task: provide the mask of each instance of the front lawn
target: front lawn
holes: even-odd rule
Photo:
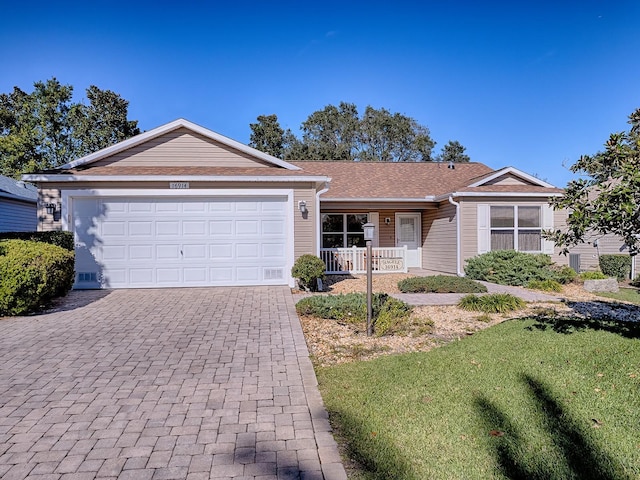
[[[600,292],[596,294],[600,296],[617,300],[629,302],[640,305],[640,290],[633,288],[620,288],[619,292],[613,293],[608,293]]]
[[[639,478],[640,471],[640,324],[546,318],[523,320],[511,320],[477,333],[470,337],[427,352],[384,357],[372,360],[316,368],[322,395],[339,438],[346,447],[352,479],[503,479],[510,478],[543,479],[616,479]]]

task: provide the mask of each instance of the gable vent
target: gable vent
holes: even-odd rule
[[[283,279],[283,269],[281,268],[265,268],[264,270],[263,279],[266,280],[279,280]]]

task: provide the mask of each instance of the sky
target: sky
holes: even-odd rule
[[[0,0],[0,93],[8,93],[16,86],[30,93],[34,82],[53,78],[72,86],[78,101],[90,85],[112,90],[129,101],[129,119],[138,120],[141,129],[146,131],[181,117],[246,144],[258,115],[277,114],[281,125],[299,135],[299,126],[313,112],[343,101],[356,104],[361,113],[369,105],[411,117],[429,128],[437,154],[450,139],[461,142],[471,159],[494,168],[512,166],[561,187],[575,177],[568,169],[581,155],[598,153],[611,133],[628,129],[627,118],[640,104],[640,4],[637,0],[525,1],[343,1],[147,1],[19,2]]]

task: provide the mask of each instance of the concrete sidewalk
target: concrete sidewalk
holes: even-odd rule
[[[399,299],[411,305],[419,306],[422,305],[455,305],[467,294],[447,293],[402,293],[398,294],[390,294],[395,298]],[[528,302],[559,302],[563,300],[563,297],[548,294],[519,287],[505,286],[481,281],[487,288],[489,293],[508,293],[518,297]]]

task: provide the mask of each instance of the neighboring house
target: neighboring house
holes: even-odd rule
[[[4,176],[0,176],[0,232],[27,231],[35,231],[38,223],[37,216],[37,188],[33,185]]]
[[[493,249],[512,248],[523,251],[554,253],[553,245],[541,238],[541,230],[554,227],[556,214],[548,205],[548,197],[562,194],[562,190],[512,167],[495,170],[478,163],[444,164],[428,163],[285,162],[187,121],[179,119],[51,171],[27,175],[23,179],[39,184],[40,205],[58,204],[58,214],[39,209],[39,230],[67,229],[76,233],[76,288],[112,288],[229,285],[294,285],[289,272],[296,258],[307,253],[323,256],[330,271],[360,270],[364,243],[363,224],[368,221],[376,225],[374,261],[379,270],[417,267],[450,274],[462,274],[466,259]],[[554,256],[566,265],[568,258]],[[357,256],[349,256],[356,246]]]

